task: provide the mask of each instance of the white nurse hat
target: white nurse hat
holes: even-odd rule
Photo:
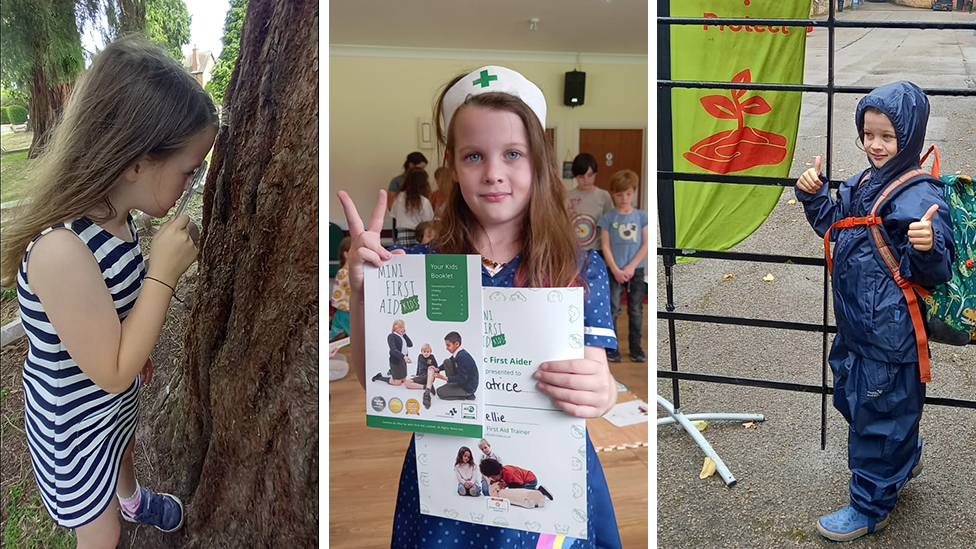
[[[498,66],[486,66],[478,69],[464,77],[452,86],[445,95],[442,104],[442,112],[445,123],[445,127],[449,127],[451,118],[457,109],[469,96],[491,92],[499,92],[511,94],[519,98],[528,105],[538,118],[543,128],[545,128],[546,108],[545,98],[541,90],[533,83],[517,72],[507,68]]]

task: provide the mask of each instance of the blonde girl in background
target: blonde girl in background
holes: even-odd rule
[[[45,153],[34,164],[32,198],[3,232],[2,275],[4,286],[17,282],[19,303],[30,346],[23,370],[26,436],[42,501],[57,525],[76,530],[78,549],[115,548],[119,540],[119,508],[123,518],[172,532],[183,525],[183,507],[175,496],[154,493],[138,485],[133,466],[133,444],[140,406],[140,386],[153,378],[151,355],[179,279],[198,254],[187,231],[188,217],[184,215],[166,221],[152,240],[151,262],[144,263],[131,210],[138,209],[159,219],[174,206],[214,143],[219,118],[208,94],[171,56],[141,37],[129,37],[108,45],[79,79]]]

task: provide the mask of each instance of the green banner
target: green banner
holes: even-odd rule
[[[427,420],[413,419],[367,415],[366,418],[368,427],[380,428],[397,430],[474,438],[481,438],[483,434],[482,424],[467,424],[440,422],[434,422]]]
[[[449,255],[427,254],[426,262],[427,318],[433,321],[456,322],[465,322],[468,318],[469,311],[468,304],[468,297],[466,255]]]
[[[788,177],[794,152],[801,104],[801,92],[673,88],[672,93],[672,129],[674,171],[685,172]],[[674,25],[670,26],[671,76],[673,80],[719,81],[749,83],[803,83],[806,28],[759,25],[716,25]],[[780,197],[783,187],[733,185],[677,181],[675,186],[676,242],[678,248],[726,250],[745,239],[763,223]],[[670,0],[671,17],[721,18],[809,18],[810,0]]]

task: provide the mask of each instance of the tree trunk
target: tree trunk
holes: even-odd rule
[[[146,0],[119,0],[118,4],[119,14],[119,26],[117,30],[117,36],[121,36],[127,33],[132,32],[142,33],[145,28],[146,20]]]
[[[228,89],[224,119],[213,153],[204,202],[204,222],[196,292],[185,337],[183,361],[172,383],[173,391],[154,423],[156,454],[165,457],[154,464],[186,506],[186,522],[180,534],[150,534],[152,546],[199,548],[317,547],[318,541],[318,62],[318,2],[313,0],[251,0],[243,25],[239,60]]]
[[[35,62],[32,72],[30,86],[29,111],[30,115],[28,129],[33,131],[32,143],[28,155],[31,159],[36,158],[40,153],[50,137],[51,132],[59,120],[69,93],[73,87],[73,83],[65,83],[55,84],[50,81],[45,71],[43,62]]]

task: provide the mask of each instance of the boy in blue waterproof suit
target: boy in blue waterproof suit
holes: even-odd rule
[[[920,379],[919,359],[914,330],[904,294],[876,254],[878,250],[864,224],[830,232],[834,245],[832,285],[838,331],[828,357],[834,376],[834,405],[849,423],[850,503],[838,511],[820,518],[815,526],[822,535],[835,541],[848,541],[886,527],[900,488],[922,471],[919,425],[926,388]],[[859,102],[855,118],[858,134],[871,166],[865,171],[842,183],[834,201],[824,178],[819,175],[820,160],[797,181],[796,196],[804,206],[807,219],[821,237],[833,223],[845,218],[867,216],[882,189],[907,171],[919,168],[930,104],[922,90],[910,82],[899,82],[876,88]],[[953,249],[948,212],[938,179],[921,176],[884,203],[878,212],[903,278],[927,288],[949,280]]]

